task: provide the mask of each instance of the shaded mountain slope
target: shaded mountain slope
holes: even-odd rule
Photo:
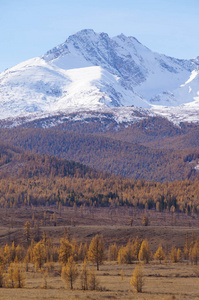
[[[106,171],[118,175],[126,176],[137,179],[139,178],[148,180],[165,181],[180,180],[188,178],[194,178],[198,176],[198,172],[194,168],[197,163],[190,164],[185,158],[193,151],[189,150],[183,151],[178,150],[154,149],[138,144],[125,142],[118,140],[95,135],[81,134],[76,133],[50,129],[18,129],[2,130],[0,132],[2,141],[21,147],[25,150],[37,153],[53,155],[62,158],[79,162],[101,171]]]
[[[77,163],[73,161],[69,161],[46,155],[35,154],[26,152],[21,148],[6,144],[0,143],[0,177],[3,178],[11,177],[18,178],[30,178],[34,177],[41,178],[46,177],[51,177],[51,179],[55,177],[72,177],[89,178],[93,178],[106,177],[106,175],[102,173],[96,171],[80,163]]]

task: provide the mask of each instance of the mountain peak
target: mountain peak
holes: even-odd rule
[[[96,35],[96,32],[92,29],[84,29],[82,30],[81,30],[74,34],[69,36],[67,40],[66,38],[66,42],[69,40],[73,39],[74,37],[85,36],[91,37]]]
[[[193,79],[192,71],[198,68],[198,58],[190,60],[180,60],[155,53],[143,45],[134,37],[127,37],[123,33],[111,39],[108,34],[103,32],[97,33],[92,29],[84,29],[69,37],[66,41],[50,50],[44,56],[23,63],[0,75],[0,118],[11,117],[34,112],[49,113],[55,113],[67,111],[91,110],[102,109],[106,107],[131,106],[146,108],[156,105],[177,106],[184,103],[192,102],[198,99],[198,76]]]
[[[128,39],[127,35],[126,37],[122,32],[121,34],[116,36],[118,38],[124,41]]]

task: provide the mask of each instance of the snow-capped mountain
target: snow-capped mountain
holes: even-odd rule
[[[154,113],[166,115],[171,119],[175,111],[179,114],[188,115],[194,106],[194,113],[198,112],[192,121],[199,121],[199,57],[192,60],[180,60],[153,52],[143,45],[133,37],[127,37],[122,34],[111,39],[106,33],[96,33],[92,30],[83,30],[71,36],[62,44],[54,48],[41,57],[34,58],[24,62],[0,74],[0,119],[12,118],[31,115],[36,118],[45,114],[53,114],[82,111],[96,111],[114,107],[129,107],[134,106],[144,108]],[[133,108],[128,108],[131,113]]]

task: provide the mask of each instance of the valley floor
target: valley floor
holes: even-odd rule
[[[26,286],[21,289],[10,289],[2,288],[0,291],[0,299],[4,300],[13,299],[17,300],[26,299],[77,299],[88,299],[92,300],[103,299],[143,299],[147,300],[151,299],[156,300],[169,300],[176,299],[180,300],[184,299],[189,300],[199,299],[199,271],[198,267],[184,263],[170,263],[156,264],[152,262],[148,265],[143,265],[144,277],[144,285],[142,293],[135,293],[129,282],[136,264],[128,265],[119,265],[116,263],[106,263],[100,267],[100,269],[97,273],[97,278],[100,284],[100,290],[96,291],[82,291],[80,288],[80,280],[78,279],[74,286],[74,291],[66,290],[60,276],[56,270],[47,277],[47,289],[41,289],[43,275],[39,272],[35,273],[33,269],[28,272],[26,276]],[[121,276],[121,269],[123,272],[123,280]],[[57,270],[59,267],[57,264]]]

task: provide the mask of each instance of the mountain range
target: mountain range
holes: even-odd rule
[[[31,120],[63,114],[68,116],[75,112],[82,119],[95,116],[97,111],[100,115],[105,113],[112,114],[113,118],[117,123],[137,121],[138,111],[140,117],[161,115],[176,123],[184,121],[198,122],[199,104],[199,57],[189,60],[177,59],[153,52],[142,44],[134,37],[126,37],[123,33],[111,39],[106,33],[96,33],[90,29],[85,29],[71,36],[62,44],[49,51],[41,57],[37,57],[21,63],[7,70],[0,74],[0,120],[21,118]]]

